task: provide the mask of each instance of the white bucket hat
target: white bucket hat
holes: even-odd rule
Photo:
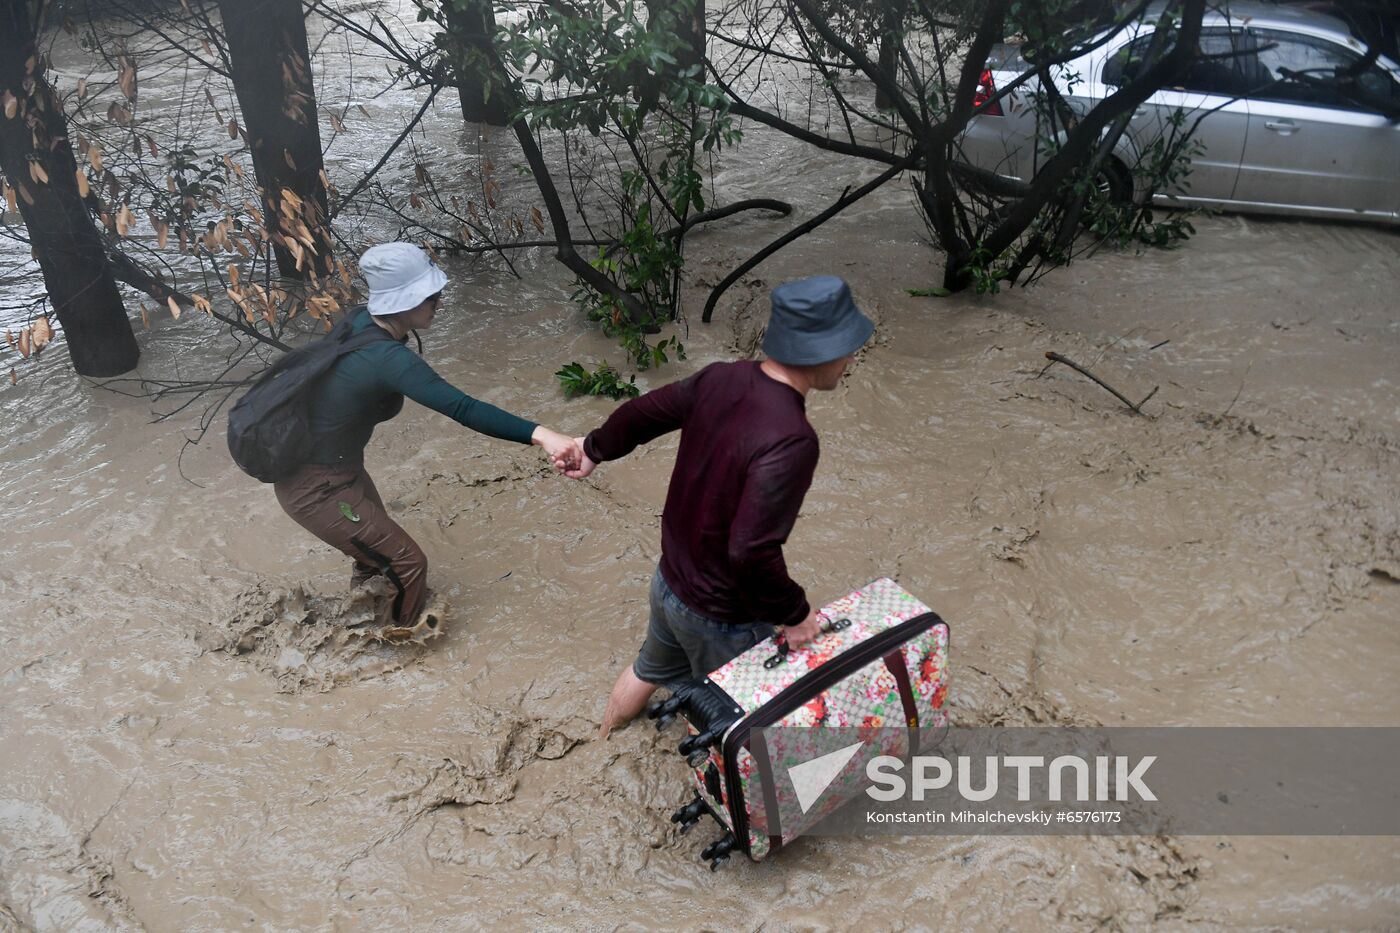
[[[442,291],[447,282],[447,277],[422,249],[410,243],[392,242],[371,247],[360,258],[360,269],[370,287],[368,310],[371,315],[378,316],[390,315],[412,310],[429,297]]]

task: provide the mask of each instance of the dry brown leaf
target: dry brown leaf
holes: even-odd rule
[[[213,56],[213,49],[207,38],[201,37],[200,41],[205,54],[211,57]],[[184,0],[182,0],[183,4]]]
[[[132,122],[132,111],[124,104],[118,101],[113,101],[109,107],[107,113],[107,118],[111,121],[121,125],[125,125]]]
[[[147,135],[146,138],[150,155],[154,158],[158,157],[158,148],[152,136]]]
[[[422,201],[416,193],[410,193],[409,202],[413,208],[418,209],[422,207]]]
[[[542,215],[537,206],[533,206],[530,213],[531,219],[538,232],[542,234],[546,231]]]
[[[15,118],[18,112],[18,100],[9,90],[5,90],[0,96],[0,100],[3,100],[3,105],[5,117],[9,120]]]
[[[230,288],[225,290],[238,308],[242,311],[249,324],[255,323],[255,316],[251,304],[241,290]]]
[[[87,148],[87,153],[90,163],[95,171],[100,174],[103,172],[103,161],[101,153],[95,144]]]
[[[118,59],[122,64],[118,77],[118,85],[124,97],[134,101],[136,89],[136,71],[134,65],[122,59]]]
[[[17,211],[17,206],[15,189],[8,185],[4,185],[4,195],[8,211],[13,212]]]
[[[207,87],[206,86],[205,91],[207,100],[216,117],[217,122],[222,125],[225,122],[221,112]]]
[[[79,101],[84,100],[86,96],[88,80],[83,78],[78,80],[77,89],[77,94]]]
[[[345,132],[345,126],[342,120],[334,113],[329,113],[329,121],[333,129],[337,133],[341,133]]]
[[[208,298],[198,293],[196,293],[191,296],[195,307],[204,313],[212,316],[212,304]]]
[[[33,160],[29,162],[29,170],[31,177],[36,183],[47,184],[49,180],[49,176],[39,161]]]
[[[142,303],[140,310],[144,329],[149,330],[150,328],[150,318],[148,309]]]
[[[30,358],[32,346],[29,328],[25,328],[20,331],[18,342],[18,349],[24,359]]]
[[[164,249],[167,243],[168,239],[169,228],[166,222],[162,221],[154,225],[156,230],[158,243],[159,248]]]
[[[231,263],[228,267],[227,272],[228,278],[231,285],[236,286],[239,284],[241,271],[239,266]]]
[[[168,297],[167,304],[173,318],[178,319],[183,311],[173,295]]]
[[[228,131],[231,140],[237,140],[240,129],[236,120],[232,118],[228,122]]]
[[[77,187],[80,198],[86,200],[91,192],[86,174],[80,167],[75,170],[75,175]]]
[[[18,383],[17,375],[15,369],[12,367],[9,375],[11,384],[14,385]]]
[[[21,181],[17,185],[17,189],[20,197],[30,206],[34,206],[35,202],[33,196],[26,185]]]
[[[33,324],[31,330],[31,340],[36,354],[53,339],[54,332],[46,317],[41,316]]]

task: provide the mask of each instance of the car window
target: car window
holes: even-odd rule
[[[1167,83],[1166,88],[1226,96],[1242,96],[1258,83],[1258,78],[1248,36],[1243,31],[1220,28],[1202,29],[1198,43],[1199,54],[1180,75]],[[1107,85],[1120,86],[1132,80],[1140,72],[1153,38],[1151,32],[1131,40],[1110,57],[1103,68],[1102,81]]]
[[[1327,40],[1275,30],[1257,29],[1252,31],[1257,41],[1259,62],[1278,79],[1250,95],[1262,99],[1325,106],[1341,109],[1393,111],[1400,102],[1394,79],[1376,64],[1354,77],[1346,73],[1362,58],[1356,52]]]

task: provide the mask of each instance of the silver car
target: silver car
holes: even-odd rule
[[[1154,201],[1169,206],[1205,206],[1244,211],[1400,224],[1400,79],[1400,66],[1383,56],[1345,92],[1335,83],[1290,79],[1289,73],[1331,77],[1361,59],[1366,51],[1340,20],[1312,12],[1260,3],[1235,3],[1205,15],[1200,42],[1201,57],[1175,85],[1154,93],[1135,112],[1098,181],[1114,197],[1144,199],[1143,180],[1132,172],[1155,143],[1171,132],[1174,113],[1181,111],[1188,127],[1202,116],[1195,138],[1201,146],[1184,181],[1154,194]],[[1038,151],[1034,78],[999,101],[1000,107],[974,117],[961,141],[962,159],[986,180],[989,172],[1014,186],[1031,181],[1044,154]],[[1150,15],[1084,56],[1051,71],[1052,79],[1074,109],[1084,112],[1128,81],[1145,56],[1154,28]],[[985,99],[1029,69],[1014,46],[998,46],[982,77],[979,100]]]

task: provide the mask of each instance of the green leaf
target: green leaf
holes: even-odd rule
[[[949,290],[941,287],[934,287],[930,288],[905,288],[907,294],[913,297],[948,297],[953,293]]]
[[[338,502],[340,513],[349,521],[357,523],[361,520],[349,503],[342,500]]]

